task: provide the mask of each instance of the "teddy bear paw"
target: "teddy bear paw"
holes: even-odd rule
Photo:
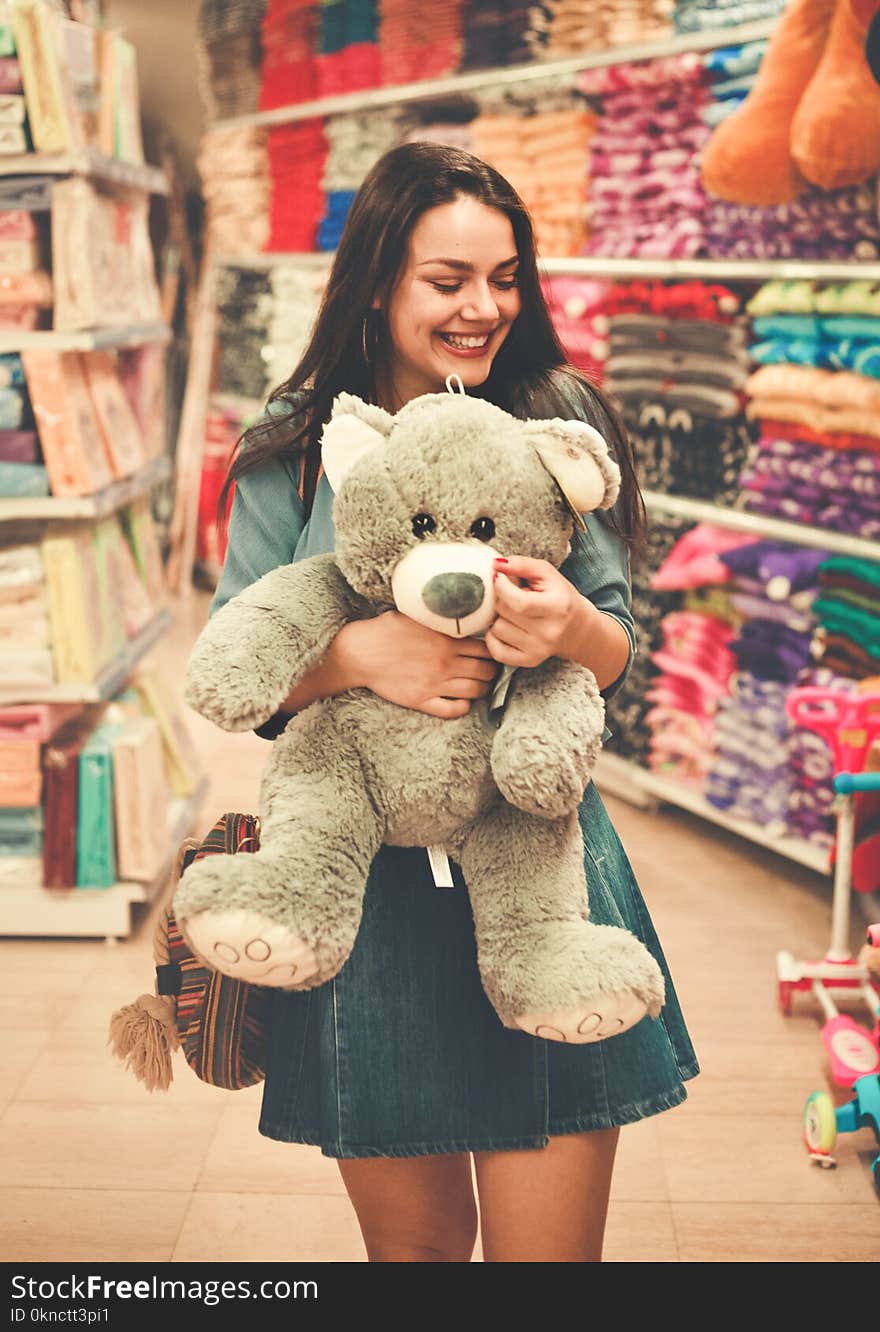
[[[240,907],[221,911],[202,911],[181,922],[181,928],[194,951],[212,968],[231,978],[258,985],[285,989],[300,988],[319,971],[319,963],[311,947],[284,927],[258,912]]]
[[[574,1044],[593,1043],[620,1034],[637,1024],[649,1012],[646,1003],[632,992],[624,992],[602,995],[587,1005],[541,1014],[531,1013],[515,1017],[516,1025],[529,1034],[545,1039]]]

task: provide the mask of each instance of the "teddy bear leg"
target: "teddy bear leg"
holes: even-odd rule
[[[182,877],[173,903],[177,920],[189,944],[212,968],[232,977],[260,985],[295,990],[316,987],[336,974],[351,952],[360,922],[366,878],[382,839],[380,819],[367,796],[357,757],[324,744],[322,757],[309,762],[307,736],[301,736],[297,771],[288,772],[283,759],[290,746],[278,741],[263,783],[261,849],[253,854],[215,855],[194,863]]]
[[[659,966],[642,942],[624,928],[590,923],[580,828],[576,813],[552,822],[500,804],[468,832],[460,856],[474,915],[481,980],[504,1025],[548,1039],[579,1044],[601,1040],[628,1030],[647,1014],[658,1016],[664,1000],[664,980]]]

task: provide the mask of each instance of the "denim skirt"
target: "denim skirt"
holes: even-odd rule
[[[531,1149],[546,1146],[550,1136],[609,1128],[661,1112],[685,1100],[684,1082],[699,1073],[697,1061],[653,926],[627,858],[594,785],[588,787],[580,811],[592,921],[625,926],[646,944],[667,975],[666,1005],[658,1019],[647,1017],[626,1033],[599,1043],[577,1046],[542,1040],[504,1027],[483,992],[477,966],[473,919],[459,866],[453,866],[454,888],[435,888],[425,850],[383,847],[374,861],[366,890],[363,917],[353,953],[335,978],[308,992],[276,992],[259,1132],[275,1140],[319,1145],[323,1154],[335,1158],[396,1157],[483,1150]]]

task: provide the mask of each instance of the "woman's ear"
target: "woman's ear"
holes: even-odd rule
[[[335,399],[330,419],[324,427],[321,442],[321,455],[323,468],[333,492],[337,493],[347,473],[367,452],[384,445],[393,423],[393,417],[382,408],[364,402],[353,394],[342,393]]]
[[[526,423],[526,437],[537,453],[543,465],[555,480],[573,513],[577,515],[611,507],[619,495],[621,479],[620,469],[609,453],[606,441],[598,431],[584,422],[555,420]]]

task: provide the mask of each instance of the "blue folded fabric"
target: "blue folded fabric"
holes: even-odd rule
[[[730,79],[757,72],[767,47],[767,40],[760,40],[749,43],[715,49],[704,54],[703,62],[712,79]]]
[[[14,387],[0,387],[0,429],[7,430],[18,430],[21,426],[24,414],[24,398],[21,391]]]
[[[19,353],[7,353],[0,355],[0,388],[13,387],[23,387],[25,383],[23,369]]]
[[[0,461],[0,498],[31,498],[48,496],[50,492],[48,477],[45,467],[41,464],[10,462]]]

